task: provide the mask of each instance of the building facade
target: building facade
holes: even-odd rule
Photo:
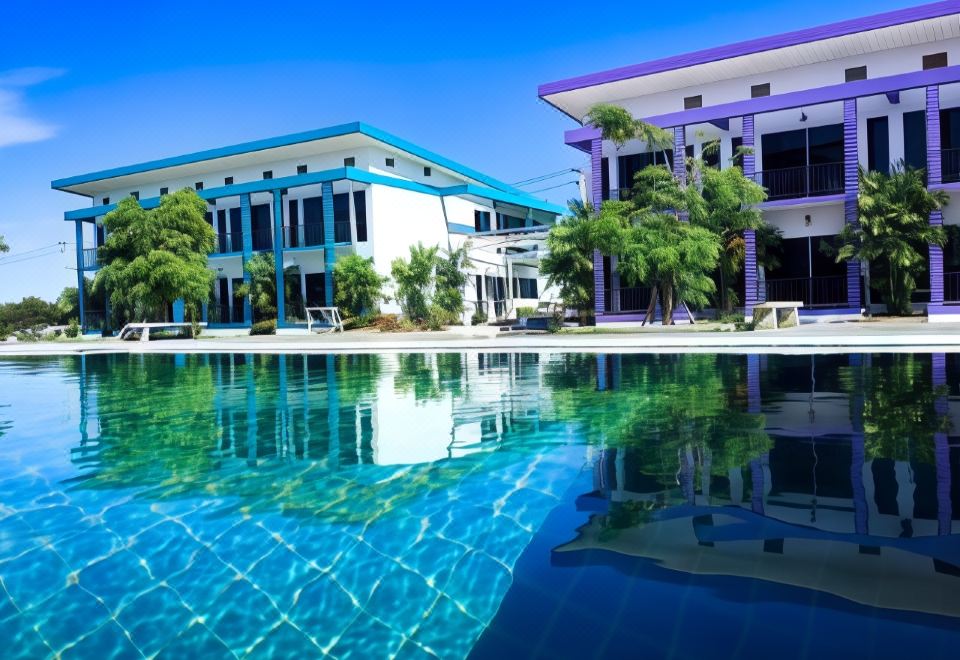
[[[953,203],[930,217],[930,224],[960,225],[960,3],[954,0],[926,5],[681,55],[540,85],[539,97],[583,125],[566,133],[565,143],[589,155],[588,199],[594,206],[629,193],[635,173],[649,164],[666,163],[678,177],[686,177],[685,158],[705,154],[706,163],[725,168],[735,164],[767,189],[768,199],[761,207],[766,221],[783,232],[776,271],[757,268],[756,237],[752,231],[745,232],[746,262],[738,293],[747,319],[758,302],[802,300],[804,318],[858,317],[864,310],[883,311],[883,298],[870,287],[870,266],[856,261],[838,264],[821,250],[822,242],[832,242],[845,223],[857,223],[858,168],[887,171],[898,161],[925,170],[929,187],[947,190]],[[930,319],[960,321],[960,261],[955,240],[944,248],[930,245],[928,269],[919,279],[914,311],[926,311]],[[634,117],[674,132],[674,149],[656,154],[637,140],[618,148],[584,120],[596,103],[612,103],[628,109]],[[614,258],[594,254],[597,323],[642,320],[650,292],[621,285]]]
[[[468,319],[479,309],[489,320],[509,318],[519,306],[529,306],[550,295],[537,269],[544,236],[563,209],[369,125],[353,123],[54,180],[52,188],[89,197],[92,205],[65,213],[65,220],[75,224],[82,325],[86,331],[100,330],[110,317],[105,303],[98,305],[84,295],[85,277],[99,269],[97,249],[105,240],[102,218],[116,207],[117,200],[132,195],[146,209],[157,207],[163,195],[189,186],[208,203],[207,219],[216,233],[216,246],[207,263],[218,274],[212,294],[201,315],[211,328],[244,329],[257,319],[248,299],[235,297],[234,290],[251,277],[243,266],[258,252],[274,254],[279,290],[292,292],[278,301],[278,328],[295,328],[305,320],[304,307],[334,305],[333,267],[337,259],[350,253],[372,258],[378,272],[388,276],[393,259],[409,256],[409,247],[418,243],[454,250],[470,240],[471,271],[465,297],[470,302],[464,318]],[[183,320],[183,304],[173,304],[172,320]],[[382,311],[400,312],[395,299]]]

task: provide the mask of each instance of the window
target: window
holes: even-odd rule
[[[886,173],[889,171],[889,122],[887,116],[867,118],[867,136],[868,170]]]
[[[356,238],[357,242],[367,242],[368,238],[367,229],[366,198],[364,190],[354,191],[354,206],[356,225]]]
[[[262,177],[265,180],[269,180],[273,178],[273,174],[272,170],[268,170],[263,172]]]
[[[904,161],[907,166],[919,169],[926,168],[926,131],[925,111],[924,110],[903,113],[904,154]]]
[[[602,200],[606,201],[610,199],[610,188],[609,165],[609,160],[605,157],[601,157],[601,182]]]
[[[194,189],[199,192],[203,190],[204,186],[203,182],[202,181],[200,182],[196,182],[194,186]]]
[[[298,165],[297,168],[297,174],[299,175],[306,174],[308,171],[308,166],[306,165]]]
[[[684,109],[686,110],[700,108],[702,107],[702,95],[696,95],[698,96],[686,97],[684,99]]]
[[[948,66],[948,57],[946,52],[937,53],[923,56],[922,60],[923,66],[923,70],[926,70],[940,68],[944,68]]]
[[[385,165],[388,167],[395,167],[395,159],[393,158],[386,158],[385,161]]]
[[[731,139],[732,153],[732,161],[733,165],[743,167],[743,155],[738,153],[738,151],[743,145],[743,137],[734,137]]]
[[[489,211],[485,211],[475,210],[474,214],[475,216],[475,231],[480,232],[487,232],[491,230],[491,215]]]
[[[168,194],[168,187],[161,187],[160,190],[160,196],[163,196]]]
[[[770,96],[771,92],[770,83],[762,83],[764,84],[751,85],[751,98],[758,98],[763,97]]]
[[[501,213],[496,213],[497,228],[498,230],[523,228],[525,225],[525,219]]]
[[[849,68],[845,70],[845,81],[848,82],[863,80],[867,79],[867,66],[861,66],[859,67]]]
[[[345,167],[355,167],[355,157],[346,157],[348,158],[344,158],[343,163]]]
[[[720,139],[716,139],[703,143],[701,146],[701,156],[706,166],[720,169]]]
[[[134,191],[130,193],[130,196],[136,200],[140,200],[139,191]]]
[[[224,178],[224,185],[233,185],[234,183],[234,178],[233,176],[229,176]]]
[[[430,177],[432,173],[432,171],[430,167],[425,167],[424,166],[423,171],[425,177]]]
[[[110,203],[110,197],[103,197],[102,200],[102,205],[109,205]]]
[[[628,191],[633,187],[635,174],[650,165],[665,165],[672,170],[673,164],[673,150],[669,148],[666,152],[666,159],[663,151],[642,153],[618,157],[618,188]]]
[[[538,299],[538,284],[536,278],[514,278],[513,285],[513,294],[514,298],[529,299]]]

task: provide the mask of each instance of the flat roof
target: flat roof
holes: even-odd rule
[[[107,181],[116,178],[171,168],[310,142],[352,135],[362,135],[424,160],[500,191],[524,195],[528,193],[377,128],[361,122],[354,122],[308,131],[258,140],[129,165],[58,179],[50,182],[53,189],[80,194],[87,194],[70,189],[85,184]]]
[[[947,0],[833,23],[663,58],[642,63],[574,77],[539,85],[538,96],[567,114],[580,109],[582,103],[565,103],[565,97],[579,90],[663,74],[738,58],[743,58],[805,45],[918,22],[947,17],[960,13],[960,0]],[[926,35],[929,42],[944,38],[943,34],[935,34]],[[630,98],[614,94],[613,98]],[[574,116],[578,122],[582,119]]]

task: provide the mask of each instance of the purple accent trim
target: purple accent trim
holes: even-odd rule
[[[747,354],[747,412],[751,414],[759,414],[762,410],[762,398],[760,384],[760,356],[757,354]]]
[[[755,98],[648,117],[643,120],[664,128],[710,122],[714,120],[765,113],[842,101],[848,99],[879,95],[894,91],[898,91],[956,82],[960,81],[960,65],[942,68],[899,74],[879,78],[863,80],[792,92],[766,97]]]
[[[846,195],[842,193],[841,194],[778,200],[770,201],[761,203],[757,208],[766,209],[804,205],[815,205],[819,206],[834,203],[841,203],[845,201]]]
[[[944,301],[944,274],[943,251],[942,247],[932,244],[929,247],[930,300],[930,305],[942,305]],[[943,216],[942,211],[935,211],[931,213],[929,224],[935,226],[943,226]]]
[[[745,279],[745,308],[744,313],[746,318],[752,318],[753,314],[753,307],[757,304],[758,290],[758,276],[756,254],[756,235],[755,230],[749,229],[744,231],[745,253],[744,269]]]
[[[541,97],[582,88],[624,80],[772,50],[918,21],[945,16],[960,12],[960,1],[950,0],[853,19],[802,30],[750,40],[596,73],[576,77],[540,85],[538,93]]]
[[[673,172],[675,177],[682,183],[686,183],[686,154],[685,127],[679,126],[674,128],[674,155]]]
[[[900,94],[899,90],[894,92],[887,92],[886,95],[888,100],[890,104],[895,105],[900,104]]]
[[[938,185],[942,183],[942,179],[940,117],[940,101],[939,86],[931,85],[926,88],[926,125],[927,169],[928,185]]]
[[[930,303],[927,307],[927,312],[928,316],[947,315],[960,315],[960,304],[951,303],[939,304]]]
[[[590,188],[591,198],[591,203],[595,212],[599,212],[602,202],[602,141],[600,137],[596,137],[591,140],[591,148],[590,152],[591,160],[591,184]]]
[[[729,118],[725,119],[721,119],[708,122],[713,125],[719,129],[726,132],[730,130]]]
[[[640,322],[644,321],[646,317],[645,313],[635,313],[631,314],[607,314],[597,318],[597,324],[620,322]]]
[[[937,487],[938,515],[938,535],[949,535],[952,530],[952,504],[951,497],[952,479],[950,467],[950,450],[947,432],[934,433],[934,447]],[[946,353],[933,353],[932,358],[932,383],[935,388],[940,388],[947,385],[946,365]],[[935,410],[939,418],[943,421],[949,414],[949,402],[947,396],[938,396],[935,401]]]
[[[590,153],[592,141],[597,138],[601,137],[601,130],[591,126],[584,126],[580,128],[565,131],[564,136],[564,141],[566,145],[571,146],[586,153]]]
[[[859,164],[857,122],[857,98],[850,98],[844,100],[844,206],[844,213],[846,224],[858,225],[858,194],[859,190],[858,171]],[[847,275],[848,307],[859,310],[861,306],[861,267],[859,261],[849,260],[847,264]]]
[[[803,308],[799,310],[801,318],[811,318],[823,316],[844,315],[856,315],[858,312],[847,307],[838,307],[836,308],[813,308],[809,309]]]
[[[755,123],[753,114],[745,114],[742,118],[742,146],[747,147],[751,149],[755,147]],[[755,175],[756,169],[756,157],[754,153],[744,154],[743,161],[743,172],[746,177],[751,178]]]
[[[762,515],[764,512],[764,486],[765,478],[761,458],[757,458],[750,461],[749,465],[751,474],[751,483],[752,487],[751,498],[751,508],[753,512]]]
[[[599,250],[595,250],[593,254],[594,276],[595,298],[595,317],[598,323],[604,315],[605,305],[605,288],[603,264],[603,257]]]

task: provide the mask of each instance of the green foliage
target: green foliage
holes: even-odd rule
[[[244,266],[245,271],[250,274],[250,281],[242,284],[234,289],[234,295],[238,300],[250,295],[251,305],[257,318],[275,318],[277,314],[276,279],[275,259],[272,252],[260,252],[251,257]],[[285,268],[284,277],[285,300],[290,299],[293,287],[293,282],[297,279],[292,276],[299,273],[296,266]]]
[[[522,306],[516,308],[516,315],[518,319],[527,318],[531,317],[536,316],[537,312],[536,308],[530,307]]]
[[[0,342],[5,341],[13,332],[11,326],[5,323],[0,322]]]
[[[488,316],[482,311],[478,309],[472,314],[471,319],[471,325],[476,326],[485,324],[488,320]]]
[[[426,247],[419,241],[418,245],[410,245],[410,261],[398,257],[391,263],[391,274],[396,284],[396,297],[406,318],[415,321],[424,321],[429,313],[429,303],[433,288],[434,276],[439,250],[438,246]]]
[[[926,190],[923,171],[907,167],[900,160],[889,175],[881,172],[859,172],[858,225],[846,224],[840,232],[838,249],[822,242],[820,250],[835,256],[838,263],[852,259],[869,261],[871,265],[871,282],[883,291],[889,312],[908,316],[911,312],[911,296],[916,286],[916,276],[926,265],[929,244],[944,246],[947,238],[943,228],[928,224],[931,212],[943,208],[949,201],[949,197],[944,190]]]
[[[269,319],[267,320],[263,320],[252,324],[249,335],[272,335],[276,334],[276,319]]]
[[[79,336],[80,330],[80,326],[78,320],[75,318],[71,318],[65,331],[66,337],[71,338],[75,338]]]
[[[4,325],[14,330],[30,329],[37,326],[56,325],[61,321],[61,311],[58,305],[47,302],[35,296],[24,297],[19,303],[10,303],[0,304],[0,325]]]
[[[79,299],[77,287],[65,287],[57,298],[56,305],[59,311],[61,322],[69,322],[70,319],[79,318]]]
[[[8,244],[5,241],[3,235],[0,235],[0,253],[4,253],[9,252],[10,249]]]
[[[663,151],[666,158],[666,150],[673,148],[673,135],[671,131],[659,127],[636,119],[626,110],[619,106],[601,103],[592,106],[586,117],[586,122],[600,129],[604,139],[613,141],[617,146],[621,146],[631,139],[636,139],[642,141],[653,151]]]
[[[548,286],[555,286],[559,289],[560,297],[566,307],[580,310],[582,321],[587,312],[594,308],[594,283],[593,254],[596,244],[594,228],[594,216],[590,207],[578,201],[571,201],[569,205],[571,213],[553,226],[549,231],[546,241],[548,252],[540,260],[540,272],[548,277]]]
[[[435,267],[435,289],[431,309],[431,316],[436,315],[443,325],[460,323],[464,309],[464,289],[468,281],[466,270],[473,265],[469,258],[470,244],[468,240],[459,248],[446,251],[439,255]]]
[[[380,302],[388,302],[390,298],[383,294],[382,288],[388,282],[388,278],[381,276],[376,272],[372,258],[366,258],[354,254],[338,259],[334,266],[335,298],[336,304],[351,317],[372,316],[379,313]]]
[[[207,204],[192,189],[185,189],[161,198],[160,206],[149,211],[142,208],[137,200],[130,197],[120,200],[116,209],[104,216],[104,225],[107,231],[106,243],[99,249],[99,258],[103,265],[96,275],[95,286],[101,286],[109,293],[112,306],[127,318],[150,318],[166,320],[168,305],[181,298],[193,314],[208,297],[216,274],[207,268],[207,256],[214,248],[214,232],[205,219]]]

